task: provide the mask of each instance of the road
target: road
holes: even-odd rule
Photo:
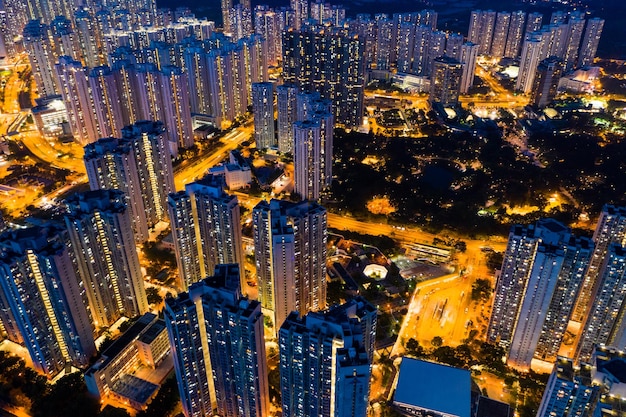
[[[4,89],[4,98],[0,113],[11,114],[16,114],[20,111],[19,102],[19,93],[24,89],[25,85],[24,81],[20,77],[16,66],[10,69],[11,73],[7,79]]]
[[[220,139],[221,144],[212,154],[200,159],[194,163],[188,163],[184,160],[175,172],[175,187],[177,191],[184,189],[184,185],[204,176],[208,169],[216,165],[228,156],[229,152],[237,148],[243,142],[251,138],[253,131],[253,121],[251,120],[244,125],[234,129],[230,132]]]
[[[75,142],[64,144],[49,141],[33,128],[31,130],[20,132],[17,136],[28,149],[37,157],[44,161],[48,162],[52,167],[66,169],[82,178],[83,182],[87,182],[86,171],[83,160],[83,148]]]

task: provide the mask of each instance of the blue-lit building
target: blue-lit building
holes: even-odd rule
[[[571,359],[560,357],[556,362],[547,384],[537,415],[537,417],[541,417],[590,416],[595,408],[600,394],[600,387],[593,384],[593,379],[592,374],[593,370],[591,365],[583,362],[579,367],[575,367]]]
[[[280,367],[280,379],[283,417],[291,417],[318,416],[323,417],[366,417],[367,411],[371,372],[370,348],[373,342],[371,338],[375,333],[376,321],[376,308],[362,299],[357,299],[340,306],[336,306],[325,312],[312,312],[301,318],[296,311],[290,315],[280,328],[279,335]]]
[[[311,311],[323,310],[326,306],[326,269],[327,217],[326,210],[317,203],[305,201],[298,203],[274,199],[269,202],[263,201],[256,205],[253,212],[255,259],[259,289],[258,298],[262,306],[264,314],[271,317],[274,329],[278,329],[292,311],[296,311],[303,315]]]
[[[73,194],[65,200],[66,210],[65,221],[79,273],[84,285],[94,326],[97,328],[110,326],[122,316],[133,317],[144,313],[148,310],[148,306],[141,269],[137,253],[130,215],[123,191],[104,189]]]
[[[244,260],[241,230],[240,209],[238,198],[225,192],[223,177],[209,175],[204,178],[186,185],[185,190],[170,194],[168,198],[168,208],[179,273],[184,289],[188,288],[192,284],[213,273],[215,266],[219,264],[243,264]]]
[[[80,367],[87,365],[89,359],[95,352],[95,348],[91,321],[85,306],[85,296],[82,283],[74,267],[68,247],[68,243],[62,232],[42,227],[33,227],[26,229],[6,232],[0,236],[0,322],[9,339],[25,345],[29,353],[36,370],[52,377],[60,372],[69,364]]]
[[[411,415],[425,415],[439,417],[471,417],[471,378],[470,371],[445,365],[404,357],[401,363],[398,376],[395,382],[395,391],[392,403],[404,413]]]
[[[176,298],[166,298],[165,316],[184,415],[188,417],[200,417],[214,414],[226,417],[263,417],[269,414],[269,398],[267,382],[267,370],[263,332],[263,317],[259,303],[243,297],[241,291],[238,265],[216,265],[214,275],[190,286],[189,291],[181,294]]]

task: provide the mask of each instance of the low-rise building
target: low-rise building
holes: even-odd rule
[[[471,397],[471,378],[470,371],[441,364],[404,357],[400,366],[397,378],[394,383],[393,405],[399,409],[403,414],[418,416],[426,415],[436,417],[471,417],[472,402]]]
[[[54,96],[49,98],[37,100],[37,106],[31,108],[31,113],[36,127],[40,134],[49,138],[57,137],[66,134],[71,134],[68,123],[68,116],[65,105],[59,96]]]
[[[128,330],[103,352],[100,358],[86,372],[84,377],[89,393],[100,398],[109,396],[138,410],[144,409],[147,403],[156,393],[158,389],[158,385],[132,375],[139,367],[144,366],[155,368],[166,358],[170,351],[169,341],[164,321],[160,319],[154,313],[146,313],[139,318]]]
[[[229,190],[236,190],[249,187],[252,180],[252,173],[250,167],[237,151],[232,151],[229,156],[229,162],[212,168],[210,170],[211,175],[220,175],[224,177],[226,185]]]

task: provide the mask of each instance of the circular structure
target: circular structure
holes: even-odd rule
[[[381,265],[375,264],[368,264],[364,269],[363,273],[370,278],[378,280],[386,279],[385,278],[388,272],[387,268]]]

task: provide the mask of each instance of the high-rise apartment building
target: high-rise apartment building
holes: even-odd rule
[[[191,112],[197,114],[211,115],[212,113],[210,106],[209,94],[209,78],[205,52],[200,46],[186,48],[184,53],[185,71],[188,75],[189,89],[192,93],[190,96]]]
[[[230,13],[233,6],[233,0],[221,0],[222,23],[223,28],[226,33],[230,33],[231,31],[230,24],[231,22]]]
[[[568,71],[572,69],[576,66],[585,22],[584,18],[578,18],[575,16],[570,16],[568,23],[566,49],[563,57],[564,65],[564,70]]]
[[[444,106],[454,106],[458,104],[459,97],[463,72],[463,64],[453,58],[445,56],[434,59],[433,72],[431,76],[431,84],[429,100],[431,104],[438,103]]]
[[[583,323],[585,322],[598,289],[598,278],[601,271],[608,252],[609,247],[613,244],[620,246],[626,246],[626,207],[618,207],[610,205],[605,205],[600,214],[593,237],[595,248],[587,271],[585,275],[584,282],[577,300],[575,309],[571,319],[576,322]]]
[[[89,89],[89,85],[87,77],[87,68],[83,67],[81,63],[67,56],[59,57],[59,61],[55,66],[55,73],[58,78],[61,92],[67,111],[69,125],[75,140],[81,145],[85,145],[91,143],[104,136],[101,132],[96,117],[95,109]]]
[[[446,39],[446,44],[445,55],[449,56],[460,61],[461,57],[461,53],[462,47],[464,43],[464,36],[460,34],[456,33],[448,33]]]
[[[122,113],[121,95],[117,88],[113,71],[107,66],[102,66],[91,69],[88,74],[89,93],[98,124],[100,137],[120,136],[124,121]]]
[[[11,35],[11,30],[8,23],[8,16],[6,10],[0,10],[0,59],[5,60],[13,60],[17,53],[16,46],[14,40]]]
[[[533,232],[537,240],[533,257],[525,260],[531,264],[522,284],[524,288],[511,339],[508,348],[507,363],[517,368],[526,370],[530,368],[532,360],[536,359],[550,362],[556,360],[574,305],[574,301],[578,292],[593,249],[592,241],[582,238],[578,239],[572,236],[568,228],[550,218],[537,222]],[[499,343],[507,345],[509,342],[501,338]],[[500,298],[505,295],[498,293]]]
[[[2,35],[8,53],[13,54],[19,52],[19,44],[14,41],[21,35],[21,34],[29,19],[27,16],[25,11],[26,7],[25,2],[18,0],[4,0],[2,10],[0,10],[0,32]]]
[[[415,25],[408,22],[403,22],[397,29],[397,34],[396,38],[397,46],[397,58],[396,65],[398,72],[404,73],[408,73],[411,67],[413,50],[414,46],[413,43],[415,35]]]
[[[41,97],[52,96],[58,94],[59,88],[53,69],[57,58],[52,44],[50,40],[49,27],[43,24],[38,20],[31,20],[23,29],[23,43],[28,56],[34,79]]]
[[[530,368],[533,359],[549,361],[555,360],[561,345],[593,248],[593,244],[588,239],[572,237],[569,229],[553,219],[544,219],[529,227],[514,226],[511,231],[501,270],[497,280],[493,310],[488,329],[488,341],[496,342],[507,348],[507,362],[512,366],[526,370]]]
[[[262,83],[252,83],[252,104],[254,119],[254,136],[257,149],[276,148],[276,141],[274,129],[274,104],[273,83],[268,82]]]
[[[461,54],[459,60],[463,66],[460,88],[460,94],[467,94],[469,90],[473,85],[476,68],[476,63],[478,55],[478,45],[468,42],[461,46]]]
[[[595,295],[592,299],[591,309],[587,315],[578,344],[575,357],[580,361],[588,361],[593,351],[594,345],[601,345],[613,346],[621,350],[626,348],[626,323],[625,319],[626,309],[626,248],[618,244],[609,244],[604,260],[598,272]]]
[[[241,4],[237,4],[229,11],[230,25],[230,31],[233,41],[238,41],[238,40],[249,36],[253,34],[252,17],[252,13],[251,9]]]
[[[590,361],[581,363],[576,366],[573,360],[568,358],[559,358],[552,372],[538,410],[537,417],[603,416],[622,416],[625,404],[622,395],[625,385],[621,371],[626,365],[626,357],[623,351],[612,347],[597,346],[593,351]]]
[[[363,54],[363,41],[356,36],[348,36],[345,30],[330,28],[319,28],[309,27],[300,31],[294,30],[286,31],[283,35],[283,75],[286,82],[296,84],[304,91],[310,92],[315,91],[319,92],[322,98],[329,99],[333,101],[333,112],[336,123],[352,127],[361,126],[363,115],[364,78],[365,68]]]
[[[516,90],[520,91],[526,94],[530,93],[533,86],[537,68],[542,58],[542,38],[540,34],[534,33],[527,38],[523,44],[518,75],[516,83]]]
[[[207,63],[209,94],[209,98],[211,109],[211,114],[215,119],[216,125],[220,127],[235,119],[238,109],[235,108],[235,95],[241,92],[241,90],[236,91],[235,87],[239,82],[234,78],[239,74],[234,72],[233,54],[229,51],[225,50],[212,50],[207,56]]]
[[[332,113],[321,110],[312,114],[304,120],[294,123],[293,132],[294,176],[294,191],[304,199],[315,200],[319,199],[322,190],[332,182],[332,148],[334,124]]]
[[[282,30],[278,13],[277,13],[272,9],[265,5],[257,5],[254,9],[254,31],[265,39],[267,43],[267,64],[271,66],[277,66],[279,61],[282,60]]]
[[[293,84],[282,84],[276,88],[277,96],[277,113],[278,147],[279,151],[283,153],[291,153],[293,150],[293,126],[297,119],[297,104],[296,97],[298,93],[298,87]]]
[[[183,410],[186,417],[201,417],[209,415],[218,415],[228,417],[263,417],[269,414],[269,398],[267,382],[267,369],[263,331],[263,317],[260,304],[241,295],[238,265],[218,265],[213,276],[191,285],[188,291],[180,294],[177,298],[167,298],[165,304],[165,316]]]
[[[600,396],[600,386],[593,384],[593,374],[592,365],[588,363],[583,363],[577,368],[571,359],[560,357],[556,362],[547,384],[536,417],[550,417],[589,416],[593,415]]]
[[[578,59],[578,66],[581,67],[592,64],[596,54],[605,20],[598,18],[587,19],[587,22],[585,32],[580,48]]]
[[[77,10],[74,14],[74,22],[82,58],[84,65],[91,68],[99,66],[104,64],[104,60],[102,54],[102,33],[99,32],[94,16],[88,10]]]
[[[395,59],[395,51],[396,47],[393,35],[394,24],[391,20],[387,19],[386,15],[379,15],[376,21],[376,34],[377,32],[376,52],[374,62],[376,65],[376,69],[386,70],[390,69],[391,62]]]
[[[328,417],[358,416],[365,417],[367,413],[371,364],[365,340],[365,331],[373,335],[376,326],[370,327],[354,315],[349,314],[349,309],[344,306],[337,306],[325,312],[311,312],[301,318],[296,312],[291,313],[281,327],[279,333],[280,373],[282,404],[283,414],[287,417],[314,415]],[[369,303],[365,303],[369,308],[366,314],[371,315],[375,310]]]
[[[497,278],[493,308],[488,329],[487,337],[490,342],[498,342],[508,347],[512,339],[513,333],[526,286],[527,278],[530,273],[532,265],[531,261],[536,251],[537,241],[533,226],[525,227],[517,225],[511,229],[501,269]]]
[[[434,68],[434,63],[436,59],[445,56],[446,33],[442,31],[432,31],[429,35],[429,39],[428,48],[426,52],[426,62],[425,75],[432,76]]]
[[[269,203],[262,200],[253,210],[253,218],[255,254],[255,260],[258,280],[259,298],[265,314],[271,318],[276,332],[282,323],[293,310],[301,314],[322,309],[326,307],[326,260],[327,222],[326,209],[313,202],[294,203],[273,199]]]
[[[55,57],[67,55],[77,60],[82,60],[82,55],[77,34],[74,32],[72,23],[66,16],[56,16],[52,21],[50,25],[50,33],[53,47],[56,49],[54,55]]]
[[[174,190],[173,177],[169,154],[165,148],[163,124],[159,122],[150,122],[144,121],[123,128],[123,138],[103,138],[84,147],[84,160],[91,189],[117,189],[125,193],[128,207],[131,215],[135,238],[138,243],[147,241],[149,229],[153,228],[158,222],[167,220],[163,202],[165,196]]]
[[[65,222],[76,259],[77,266],[84,285],[94,326],[98,328],[109,326],[122,316],[133,317],[147,312],[148,306],[132,229],[132,225],[124,194],[117,190],[97,190],[72,195],[65,200],[66,209]]]
[[[429,74],[431,70],[430,65],[433,63],[428,61],[430,44],[430,39],[433,32],[431,28],[427,26],[415,26],[415,35],[413,43],[413,58],[411,69],[411,73],[420,76],[425,76]]]
[[[178,147],[187,149],[194,145],[193,128],[189,103],[190,97],[188,81],[188,77],[180,67],[172,66],[164,66],[158,74],[161,102],[161,117],[155,120],[161,120],[166,128],[168,148],[172,156],[178,156]]]
[[[224,184],[221,177],[210,175],[198,181],[185,185],[185,191],[170,194],[168,200],[171,226],[181,280],[185,289],[204,278],[213,274],[216,265],[229,263],[243,265],[244,261],[239,204],[236,196],[227,194],[224,190]]]
[[[492,41],[496,24],[496,12],[491,10],[477,10],[471,12],[470,21],[468,32],[468,41],[479,45],[479,54],[483,55],[488,55],[491,51]]]
[[[52,377],[64,370],[67,364],[84,368],[95,353],[92,324],[84,303],[84,292],[80,278],[76,273],[66,237],[61,231],[56,231],[51,228],[33,227],[6,232],[0,236],[0,321],[10,340],[23,343],[27,348],[35,369]]]
[[[528,14],[526,22],[525,33],[525,37],[535,32],[540,30],[542,26],[543,14],[538,12],[534,12]]]
[[[511,13],[511,18],[509,26],[509,30],[507,35],[504,56],[510,58],[516,58],[519,56],[521,44],[523,38],[526,19],[526,13],[522,11],[516,11]]]
[[[130,142],[133,149],[135,160],[140,164],[138,172],[147,223],[151,227],[161,221],[167,221],[167,196],[175,190],[171,156],[167,144],[166,131],[163,123],[151,121],[141,121],[122,129],[122,139]]]
[[[507,12],[498,12],[497,14],[495,26],[490,52],[490,56],[497,58],[501,58],[505,56],[506,46],[507,40],[507,36],[509,32],[512,19],[511,13]]]
[[[141,120],[153,120],[140,117],[140,110],[142,106],[138,103],[135,73],[135,68],[130,59],[121,59],[113,64],[111,68],[121,110],[121,126],[127,126]]]
[[[106,189],[116,189],[124,192],[128,209],[131,216],[133,233],[137,243],[145,242],[149,236],[149,228],[155,225],[148,225],[148,221],[143,197],[147,197],[147,193],[141,191],[144,186],[140,180],[139,169],[144,167],[143,161],[136,161],[131,143],[125,140],[114,138],[103,138],[84,147],[84,160],[91,190]],[[140,177],[146,179],[146,175]]]
[[[296,122],[293,127],[294,133],[294,143],[293,147],[294,159],[294,191],[299,194],[302,199],[315,200],[319,198],[321,190],[320,169],[322,134],[321,128],[319,120],[307,120]]]
[[[216,45],[206,50],[199,46],[187,49],[185,53],[185,71],[189,74],[191,106],[192,113],[204,114],[212,117],[216,126],[220,127],[228,125],[237,117],[244,115],[247,111],[248,106],[252,104],[252,83],[268,81],[267,68],[267,42],[257,34],[241,39],[234,45],[226,39],[215,38]]]
[[[189,100],[189,78],[180,68],[167,65],[162,67],[159,72],[153,64],[134,65],[127,60],[117,60],[112,67],[102,66],[89,70],[79,62],[67,56],[61,56],[55,68],[68,114],[70,127],[76,140],[83,145],[94,142],[100,138],[112,136],[119,137],[122,133],[122,128],[142,120],[161,120],[167,129],[166,139],[167,149],[172,156],[177,156],[179,147],[186,148],[193,146],[193,133]]]
[[[290,0],[290,5],[294,15],[293,27],[296,31],[302,29],[309,17],[309,12],[308,8],[309,4],[308,0]]]
[[[320,94],[317,92],[301,92],[296,95],[296,99],[297,121],[303,121],[312,119],[315,112],[318,111],[332,112],[332,103],[328,100],[322,100]]]
[[[532,105],[538,108],[543,108],[553,101],[556,96],[558,85],[561,75],[563,72],[563,63],[559,58],[552,56],[541,61],[538,66],[531,95],[530,102]]]

